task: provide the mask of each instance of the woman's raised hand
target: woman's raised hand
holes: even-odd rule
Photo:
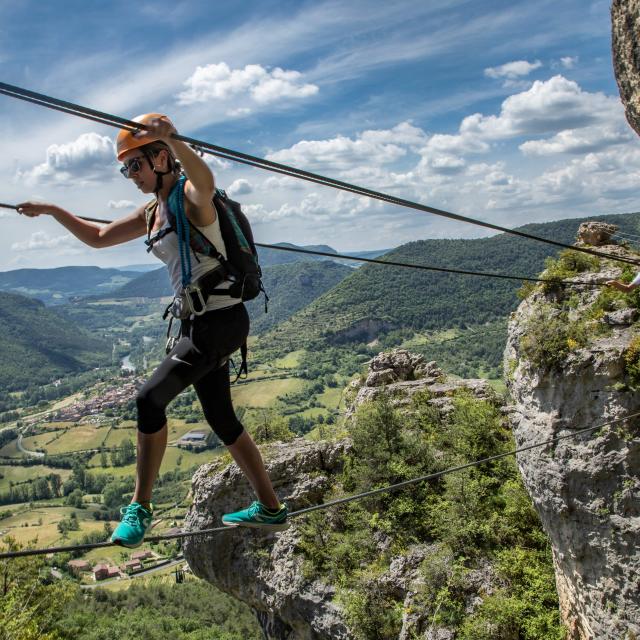
[[[163,116],[152,119],[147,125],[148,128],[135,135],[136,138],[142,139],[147,136],[154,140],[160,140],[166,143],[170,141],[172,134],[177,133],[177,130],[171,121],[167,116]]]

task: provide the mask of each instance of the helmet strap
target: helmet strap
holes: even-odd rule
[[[173,161],[169,153],[168,160],[169,170],[163,172],[158,170],[155,166],[153,160],[153,154],[147,151],[143,151],[144,155],[149,163],[150,166],[156,176],[156,185],[154,190],[156,197],[162,188],[163,184],[163,176],[166,175],[174,173]]]

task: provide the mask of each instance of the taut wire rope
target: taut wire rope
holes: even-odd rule
[[[326,257],[333,259],[340,259],[379,265],[453,274],[484,277],[499,279],[544,283],[556,286],[564,285],[569,286],[600,287],[606,283],[598,282],[564,281],[563,280],[538,278],[530,276],[510,275],[491,272],[482,272],[425,265],[420,265],[396,261],[386,260],[306,249],[299,247],[288,247],[279,245],[254,242],[255,246],[274,250]],[[109,224],[113,221],[81,216],[76,217],[91,222],[102,224]],[[4,203],[0,203],[0,208],[12,209],[17,211],[17,206]]]
[[[293,511],[289,514],[289,518],[295,518],[316,511],[352,502],[384,493],[391,492],[422,482],[432,481],[444,476],[538,448],[547,446],[616,424],[640,416],[640,411],[630,415],[615,419],[593,426],[574,431],[569,434],[560,436],[474,461],[384,487],[362,492],[334,500]],[[110,546],[118,546],[111,542],[105,542],[53,547],[37,549],[26,549],[0,553],[0,559],[10,559],[21,557],[66,552],[81,551]],[[221,526],[212,528],[146,537],[145,542],[151,543],[180,538],[208,535],[242,527]]]
[[[640,261],[607,254],[584,247],[577,247],[514,229],[509,228],[394,196],[314,173],[230,149],[178,134],[172,134],[173,138],[194,146],[206,153],[266,170],[287,175],[408,208],[466,223],[517,236],[563,248],[567,248],[604,258],[614,259],[638,266]],[[149,129],[146,125],[124,118],[38,93],[13,85],[0,82],[0,93],[15,98],[98,122],[110,126],[128,129],[132,131]]]

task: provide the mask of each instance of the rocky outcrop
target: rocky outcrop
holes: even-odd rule
[[[612,18],[612,36],[613,64],[621,98],[624,106],[627,119],[632,128],[640,135],[640,40],[637,35],[640,31],[640,0],[613,0],[611,12]]]
[[[243,529],[234,529],[209,536],[186,538],[183,547],[185,557],[195,575],[208,581],[252,607],[268,640],[287,640],[345,639],[349,637],[339,609],[333,602],[334,588],[319,581],[305,579],[302,569],[302,556],[294,554],[300,531],[295,523],[285,532],[269,534]],[[267,453],[268,469],[276,490],[292,511],[322,502],[331,484],[330,477],[340,471],[343,455],[350,445],[348,441],[311,443],[300,439],[291,443],[271,445]],[[231,465],[220,471],[215,464],[201,466],[192,480],[193,502],[184,525],[190,530],[219,527],[221,513],[237,510],[238,505],[251,503],[254,497],[246,480],[237,466]]]
[[[611,237],[618,229],[617,225],[599,222],[583,222],[578,229],[578,236],[577,245],[584,245],[599,246],[612,244]]]
[[[411,353],[403,349],[395,349],[390,352],[381,352],[370,361],[367,375],[363,380],[354,380],[350,386],[350,395],[355,397],[347,409],[347,417],[352,416],[358,406],[365,402],[373,400],[383,394],[387,394],[394,405],[408,404],[415,393],[426,391],[429,395],[429,403],[438,407],[444,414],[452,409],[451,399],[456,390],[467,389],[480,400],[495,400],[495,393],[487,381],[482,379],[456,379],[447,377],[434,361],[426,362],[422,355]]]
[[[574,436],[518,456],[520,470],[552,545],[562,616],[573,640],[619,640],[640,637],[640,421],[636,420]],[[520,447],[558,437],[570,436],[579,430],[640,411],[640,394],[629,386],[631,382],[624,359],[631,341],[640,334],[635,308],[614,308],[598,313],[594,306],[602,289],[577,289],[569,292],[537,290],[524,301],[510,319],[505,357],[505,371],[514,404],[510,417],[517,443]],[[573,322],[588,334],[582,346],[567,333],[566,344],[553,343],[556,349],[567,347],[567,356],[550,366],[538,362],[534,365],[525,346],[535,332],[537,342],[545,341],[544,318],[550,323],[562,313],[569,328]],[[580,273],[579,281],[603,282],[620,276],[620,268],[607,260],[598,273]],[[605,246],[606,252],[620,252],[620,247]]]
[[[270,535],[246,529],[230,529],[217,534],[186,538],[183,545],[184,555],[195,575],[210,582],[253,608],[267,640],[338,640],[352,638],[340,606],[336,603],[334,586],[305,575],[302,554],[296,551],[302,535],[303,518],[293,518],[287,531]],[[298,439],[290,443],[269,445],[265,453],[269,474],[279,495],[293,512],[331,499],[332,478],[341,471],[344,457],[351,449],[351,442],[347,439],[336,442],[314,442]],[[427,391],[430,402],[446,411],[456,390],[465,387],[482,399],[495,396],[485,381],[449,380],[434,362],[425,362],[424,357],[402,350],[382,353],[371,360],[366,377],[351,388],[352,401],[356,407],[375,393],[389,392],[394,402],[402,403],[419,390]],[[444,628],[435,628],[432,620],[423,614],[418,599],[421,583],[420,566],[438,551],[437,545],[415,544],[405,553],[392,558],[388,570],[375,578],[375,590],[388,594],[405,605],[399,640],[453,640],[454,633]],[[185,529],[196,530],[220,526],[220,515],[254,499],[246,479],[234,464],[225,468],[214,463],[201,467],[192,478],[193,503],[185,521]],[[468,572],[467,578],[466,609],[471,612],[482,599],[478,594],[491,594],[497,581],[489,564]],[[389,551],[391,540],[382,533],[375,543],[381,554]]]

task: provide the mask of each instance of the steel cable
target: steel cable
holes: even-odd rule
[[[415,202],[282,164],[178,134],[172,134],[173,138],[194,146],[207,153],[267,170],[272,171],[379,200],[400,206],[513,235],[563,248],[567,248],[604,258],[615,259],[634,265],[640,265],[640,261],[614,256],[583,247],[577,247],[524,232],[454,213],[427,205]],[[18,99],[95,121],[106,125],[133,130],[147,130],[148,126],[131,120],[38,93],[13,85],[0,82],[0,93]]]
[[[316,511],[340,505],[388,492],[392,492],[414,484],[435,480],[444,476],[504,458],[542,447],[547,446],[627,420],[640,416],[640,411],[627,416],[615,419],[590,427],[578,430],[566,435],[560,436],[474,461],[384,487],[363,492],[294,511],[289,514],[289,518],[295,518]],[[110,546],[118,546],[111,542],[105,542],[44,548],[38,549],[26,549],[0,553],[0,559],[11,559],[21,557],[66,552],[83,551]],[[233,526],[222,526],[192,531],[183,531],[172,534],[166,534],[144,538],[146,542],[151,543],[174,539],[208,535],[240,528]]]

